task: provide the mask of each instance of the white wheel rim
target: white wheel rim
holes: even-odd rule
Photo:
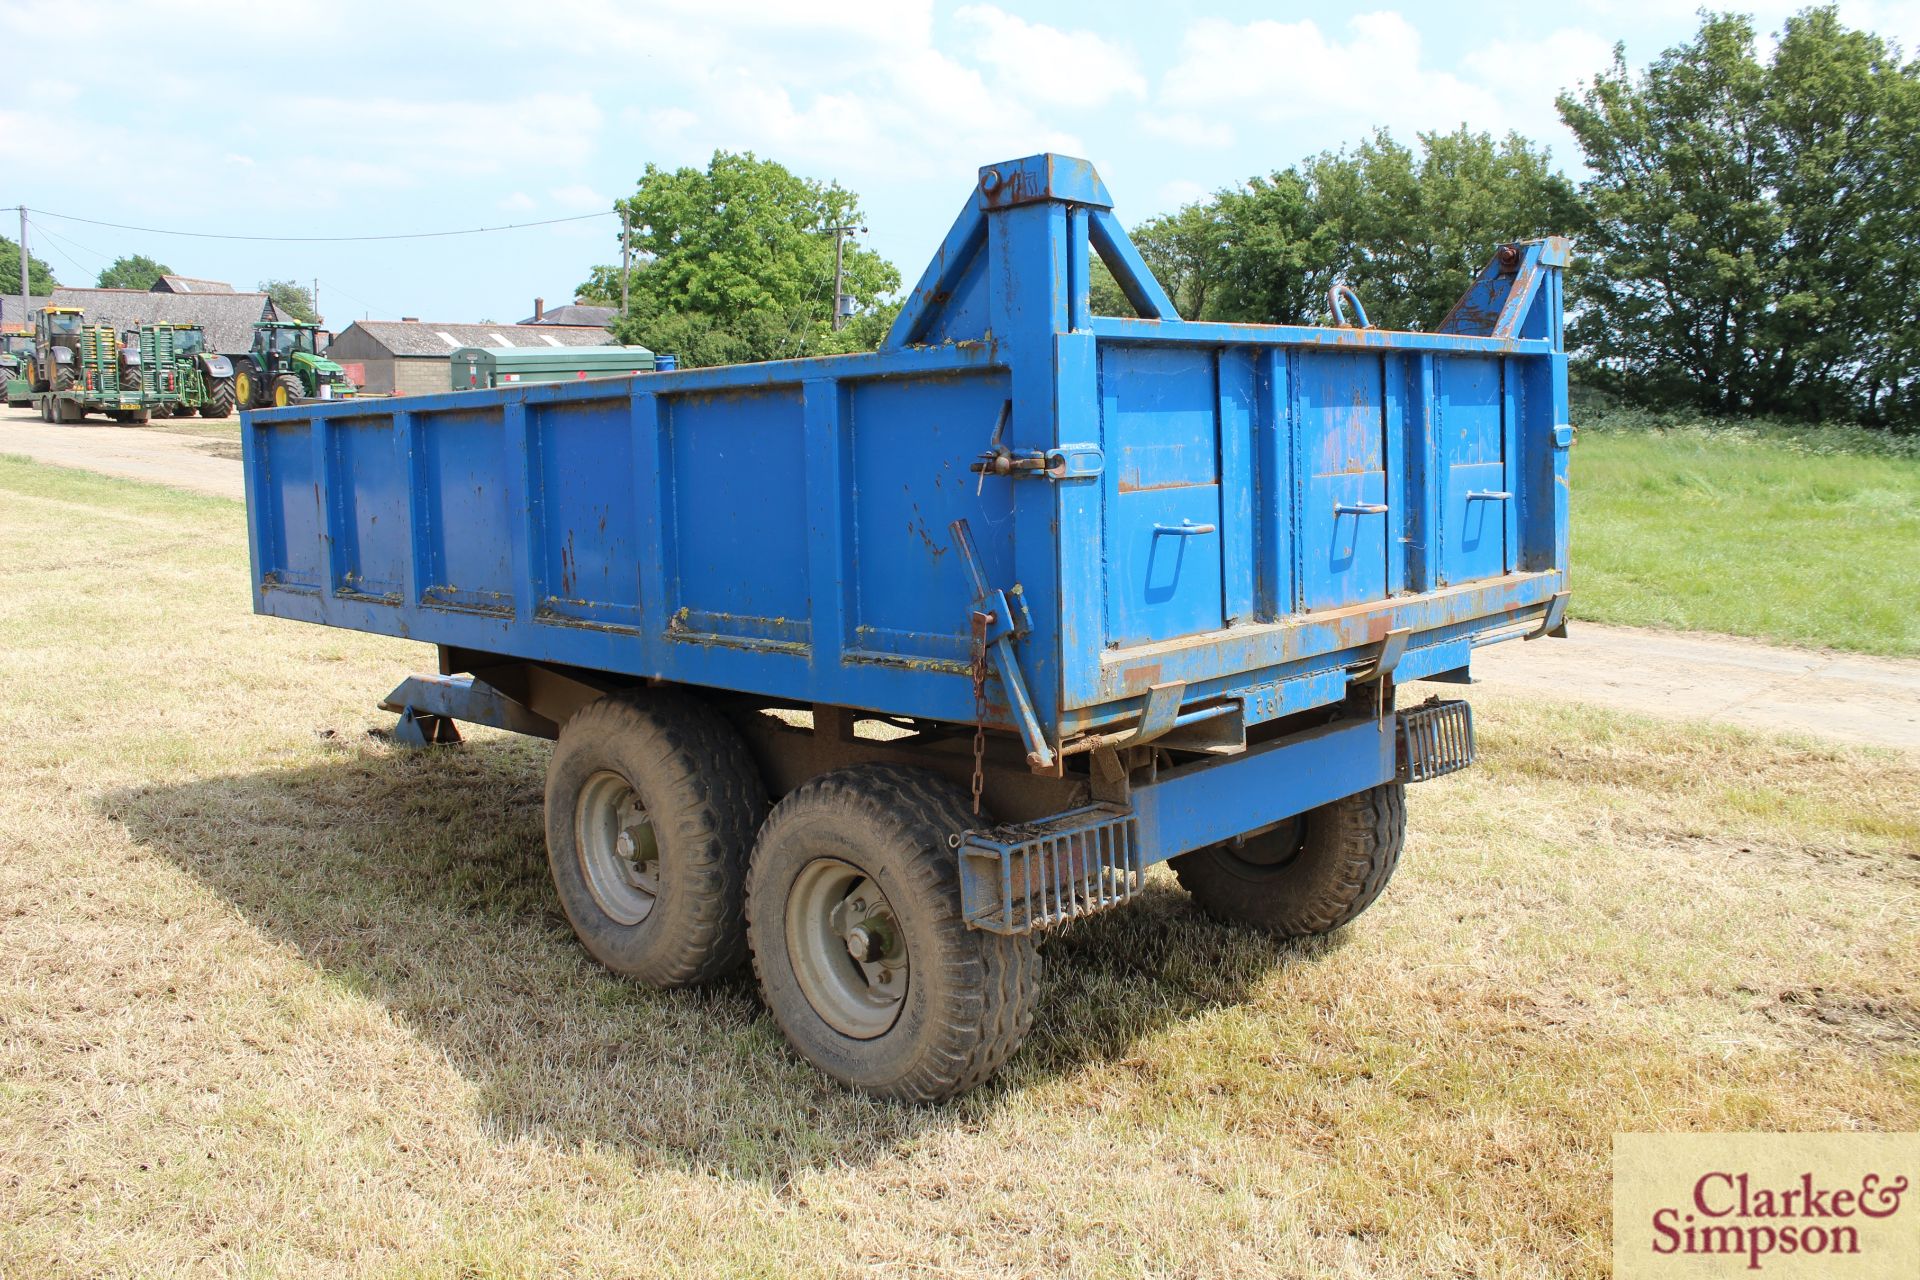
[[[597,907],[614,922],[629,926],[639,924],[651,913],[660,891],[660,860],[656,832],[636,792],[624,777],[610,770],[593,774],[582,788],[575,809],[575,843],[584,882]]]
[[[794,975],[810,1006],[830,1028],[850,1038],[868,1040],[884,1034],[897,1022],[910,981],[910,958],[905,935],[887,898],[874,881],[853,864],[834,858],[817,858],[802,868],[788,893],[785,916],[786,941]]]

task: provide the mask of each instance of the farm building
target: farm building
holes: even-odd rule
[[[586,326],[608,327],[613,317],[618,314],[618,308],[576,302],[549,309],[545,306],[544,299],[536,297],[534,301],[534,314],[520,323],[525,325]]]
[[[225,282],[168,274],[160,276],[151,287],[151,292],[181,294],[231,294],[235,292],[233,286]]]
[[[452,390],[450,356],[454,351],[469,347],[498,349],[602,346],[609,340],[606,330],[597,326],[458,324],[415,321],[360,321],[349,325],[336,336],[327,354],[347,368],[349,376],[366,391],[406,394],[427,394]]]
[[[0,294],[0,333],[18,334],[31,332],[33,327],[32,313],[50,303],[52,298],[44,296]]]
[[[285,319],[266,293],[178,293],[141,290],[57,287],[49,302],[83,310],[87,323],[106,324],[121,332],[148,323],[196,324],[204,328],[208,350],[230,356],[250,350],[255,321]]]
[[[10,332],[32,330],[32,312],[47,305],[80,308],[89,323],[110,324],[119,332],[146,323],[198,324],[206,331],[208,350],[231,355],[247,351],[251,346],[253,325],[258,320],[284,318],[265,293],[159,292],[142,290],[56,287],[51,296],[0,295],[0,327]]]

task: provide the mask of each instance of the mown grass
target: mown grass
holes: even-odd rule
[[[1402,871],[1376,908],[1330,941],[1289,947],[1201,920],[1162,873],[1139,902],[1055,937],[1037,1034],[994,1085],[940,1110],[894,1108],[833,1088],[787,1054],[744,978],[692,993],[653,994],[597,970],[574,945],[547,884],[539,818],[545,747],[495,734],[423,755],[392,751],[374,703],[400,674],[431,661],[423,646],[252,617],[238,504],[0,460],[0,825],[10,836],[0,867],[0,1271],[38,1277],[187,1272],[384,1277],[1042,1275],[1599,1277],[1607,1272],[1610,1135],[1618,1130],[1920,1128],[1920,774],[1911,758],[1645,723],[1566,707],[1481,704],[1482,765],[1411,793],[1413,835]]]
[[[1802,427],[1778,423],[1724,424],[1602,412],[1576,416],[1581,430],[1572,465],[1574,614],[1595,621],[1708,631],[1885,655],[1920,654],[1920,614],[1915,584],[1920,577],[1920,439],[1843,427]]]

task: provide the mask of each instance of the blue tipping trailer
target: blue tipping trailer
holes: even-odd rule
[[[1403,786],[1470,763],[1473,726],[1464,701],[1396,709],[1395,684],[1420,677],[1465,682],[1474,647],[1559,630],[1567,598],[1569,444],[1559,239],[1503,245],[1435,332],[1381,331],[1338,289],[1334,327],[1183,322],[1129,240],[1090,164],[1048,154],[987,167],[878,352],[394,400],[305,405],[246,414],[243,435],[256,611],[435,643],[440,672],[408,678],[387,697],[405,742],[455,741],[460,720],[557,738],[547,786],[547,839],[557,893],[584,945],[605,964],[658,986],[703,981],[752,956],[769,1008],[799,1053],[838,1079],[892,1098],[939,1099],[990,1076],[1031,1025],[1038,929],[1125,901],[1159,860],[1215,915],[1295,936],[1339,927],[1374,900],[1397,861],[1404,829]],[[1089,252],[1110,267],[1136,316],[1090,314]]]

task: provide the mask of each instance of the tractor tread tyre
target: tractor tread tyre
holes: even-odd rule
[[[231,416],[235,406],[235,395],[231,379],[223,379],[209,385],[206,398],[198,410],[202,417],[212,419],[223,419]]]
[[[675,988],[711,981],[737,969],[745,959],[744,880],[755,833],[769,806],[765,786],[742,738],[718,712],[686,694],[666,689],[640,689],[603,696],[575,712],[562,729],[549,766],[545,797],[545,825],[550,867],[561,905],[585,949],[604,966],[655,988]],[[596,773],[609,770],[623,775],[641,799],[660,843],[660,891],[649,913],[637,924],[625,925],[607,916],[588,889],[576,840],[575,811],[582,787]]]
[[[1251,926],[1287,938],[1324,935],[1352,921],[1377,899],[1396,869],[1405,839],[1404,785],[1395,780],[1303,814],[1306,827],[1297,856],[1279,866],[1264,866],[1241,860],[1226,843],[1210,846],[1170,860],[1180,884],[1209,915],[1224,922]]]
[[[764,1002],[795,1051],[829,1077],[883,1099],[912,1104],[937,1103],[978,1086],[1003,1066],[1031,1031],[1040,988],[1041,960],[1031,935],[1007,936],[976,930],[965,925],[957,857],[947,841],[953,833],[981,825],[961,790],[930,772],[893,764],[851,766],[814,778],[781,800],[761,830],[747,877],[748,939]],[[795,976],[787,931],[787,898],[803,868],[823,855],[851,862],[875,882],[890,901],[907,944],[911,969],[898,1020],[873,1039],[856,1039],[834,1030],[813,1008]]]
[[[277,392],[284,388],[287,394],[288,403],[291,404],[305,397],[306,391],[297,375],[284,373],[275,376],[267,388],[267,398],[269,406],[277,405]]]
[[[69,367],[57,367],[54,377],[52,389],[56,391],[69,391],[77,387],[79,383],[79,376]]]

